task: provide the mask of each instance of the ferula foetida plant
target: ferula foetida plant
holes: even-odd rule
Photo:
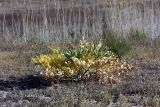
[[[130,65],[125,62],[120,61],[115,53],[111,52],[107,46],[105,48],[102,44],[102,42],[93,43],[91,42],[87,42],[83,37],[79,42],[79,43],[75,48],[71,49],[66,49],[62,50],[54,48],[49,47],[52,51],[52,54],[46,55],[41,55],[36,57],[32,59],[33,64],[40,66],[44,71],[40,73],[43,77],[55,80],[75,80],[90,79],[94,79],[102,81],[106,81],[115,74],[118,73],[116,74],[127,72],[133,68],[134,67]]]

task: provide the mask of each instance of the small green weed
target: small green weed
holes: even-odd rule
[[[147,34],[142,31],[141,31],[137,29],[131,29],[128,36],[128,41],[129,41],[131,45],[139,45],[148,46],[150,41],[148,37],[147,38]]]

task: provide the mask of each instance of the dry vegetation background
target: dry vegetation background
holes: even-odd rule
[[[117,32],[121,35],[127,35],[131,28],[140,30],[146,32],[149,36],[154,38],[158,36],[160,32],[159,22],[160,12],[160,4],[159,0],[45,0],[47,1],[41,0],[5,0],[0,2],[0,31],[1,37],[0,41],[5,43],[20,44],[25,42],[35,37],[48,42],[59,42],[66,39],[68,35],[69,30],[73,30],[75,38],[79,38],[81,35],[85,35],[87,37],[93,38],[97,38],[102,34],[105,29],[112,29]]]

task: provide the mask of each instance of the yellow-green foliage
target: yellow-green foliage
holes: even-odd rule
[[[102,47],[102,43],[101,42],[95,43],[90,43],[84,40],[84,38],[82,38],[82,39],[76,48],[63,50],[60,51],[60,49],[50,48],[53,52],[51,55],[41,55],[36,57],[32,59],[32,62],[37,65],[38,65],[44,69],[44,72],[41,73],[41,75],[47,78],[53,79],[56,80],[72,80],[87,79],[94,78],[92,79],[106,80],[111,77],[112,77],[112,73],[115,73],[116,71],[121,72],[125,72],[132,69],[132,67],[125,63],[123,65],[121,62],[118,58],[117,55],[110,51],[109,50],[107,47]]]

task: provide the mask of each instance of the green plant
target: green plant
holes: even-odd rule
[[[128,40],[129,40],[131,44],[139,44],[137,45],[142,44],[143,45],[147,43],[148,41],[147,40],[147,36],[144,32],[137,29],[131,29],[128,36]]]
[[[68,31],[68,35],[72,38],[72,41],[75,37],[73,36],[75,36],[75,32],[74,28],[70,28]]]
[[[115,53],[120,57],[124,55],[129,52],[131,48],[130,49],[130,45],[127,39],[122,36],[118,36],[117,33],[116,33],[111,30],[107,30],[103,33],[102,38],[104,46],[107,46],[111,49],[109,50]]]
[[[48,43],[45,42],[36,37],[34,37],[32,38],[26,41],[28,42],[25,44],[27,46],[24,46],[28,48],[28,50],[31,50],[37,53],[41,53],[40,54],[44,53],[48,53],[49,52]],[[22,48],[23,48],[23,47],[22,46]]]
[[[112,73],[119,72],[127,72],[127,71],[132,69],[132,67],[126,64],[122,64],[120,60],[118,59],[117,55],[110,51],[109,51],[107,47],[102,47],[102,43],[101,42],[95,43],[90,43],[84,40],[84,38],[83,38],[78,45],[78,46],[72,49],[68,49],[62,50],[51,47],[49,48],[52,50],[52,54],[47,55],[43,55],[43,54],[32,59],[32,62],[37,65],[41,66],[44,70],[44,72],[42,72],[42,76],[56,80],[77,80],[88,79],[92,78],[106,81],[109,79],[114,79]]]
[[[155,40],[153,41],[154,43],[154,48],[158,49],[159,51],[160,49],[160,36],[157,37],[153,39]]]

